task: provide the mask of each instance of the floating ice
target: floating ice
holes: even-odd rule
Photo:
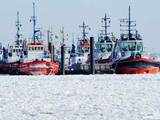
[[[0,120],[160,120],[160,75],[94,75],[96,76],[91,75],[85,76],[82,75],[78,76],[0,76]]]

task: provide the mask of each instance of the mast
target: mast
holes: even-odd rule
[[[65,43],[65,37],[64,28],[63,26],[61,30],[62,36],[62,45],[66,44]]]
[[[129,5],[129,10],[128,23],[128,28],[129,40],[131,37],[131,10]]]
[[[36,40],[35,36],[36,30],[35,31],[36,27],[35,29],[36,25],[36,18],[35,11],[36,13],[35,8],[35,3],[33,1],[33,14],[32,18],[33,24],[33,40],[35,44],[35,38]]]
[[[78,26],[81,28],[82,28],[82,35],[83,41],[85,39],[88,33],[86,31],[87,28],[89,28],[89,26],[85,24],[84,20],[82,26]]]
[[[33,2],[33,16],[31,18],[30,23],[31,21],[33,26],[32,27],[33,32],[32,39],[35,44],[36,41],[36,36],[37,38],[36,33],[40,30],[36,30],[36,19],[37,21],[36,15],[35,2]]]
[[[75,43],[75,39],[74,41],[75,37],[73,32],[72,34],[72,43],[74,46]]]
[[[31,18],[30,22],[32,22],[33,27],[32,25],[33,29],[33,36],[32,37],[33,43],[36,43],[36,39],[39,43],[39,39],[43,38],[42,37],[41,28],[37,28],[37,18],[36,13],[35,2],[33,2],[33,16]]]
[[[131,19],[131,8],[129,5],[128,12],[128,18],[122,19],[120,21],[120,27],[125,27],[126,28],[127,26],[127,29],[121,29],[122,32],[125,31],[128,33],[126,34],[122,34],[124,35],[128,35],[128,37],[129,41],[132,37],[132,34],[135,34],[133,32],[135,31],[136,23],[135,19],[134,21],[132,20]]]
[[[107,36],[108,34],[108,27],[110,27],[110,24],[111,18],[107,17],[106,12],[104,18],[102,18],[102,23],[103,23],[105,24],[101,27],[105,29],[101,31],[104,31],[104,35]],[[103,33],[102,32],[102,34],[103,34]]]
[[[19,12],[17,12],[17,16],[16,27],[17,31],[16,32],[16,44],[19,45],[20,45],[20,43],[21,33],[20,33],[22,25],[21,25],[19,16]]]

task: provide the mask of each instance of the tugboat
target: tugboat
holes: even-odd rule
[[[22,25],[20,24],[19,15],[19,11],[17,14],[16,29],[17,27],[16,40],[13,45],[10,45],[8,49],[3,48],[3,63],[0,64],[0,73],[5,74],[10,74],[17,75],[15,74],[32,75],[54,75],[59,73],[59,63],[51,59],[51,55],[48,45],[40,39],[40,35],[41,31],[40,29],[37,29],[36,22],[37,19],[35,13],[35,3],[33,3],[33,15],[31,21],[29,21],[33,23],[33,35],[31,40],[29,41],[25,40],[22,38],[22,34],[20,33]]]
[[[88,36],[87,37],[88,32],[85,31],[90,28],[89,27],[89,26],[84,23],[86,22],[83,22],[83,25],[78,27],[82,28],[82,37],[78,38],[78,42],[76,47],[73,43],[72,46],[70,56],[70,63],[73,64],[80,63],[84,64],[87,63],[88,57],[89,57],[90,49],[90,42]]]
[[[143,42],[142,38],[134,28],[136,26],[135,21],[131,21],[131,10],[129,5],[129,15],[128,19],[123,19],[119,22],[121,22],[120,26],[122,27],[126,27],[127,25],[128,29],[124,31],[128,32],[126,33],[122,33],[119,40],[117,40],[113,51],[111,61],[112,59],[112,66],[116,74],[151,74],[158,73],[159,71],[159,66],[156,60],[149,56],[145,56],[144,51]]]
[[[107,63],[112,52],[114,47],[114,38],[116,37],[111,36],[113,37],[109,36],[112,35],[108,33],[108,28],[110,27],[111,19],[110,17],[107,17],[106,13],[103,19],[102,17],[102,22],[103,26],[102,24],[102,29],[100,34],[98,38],[98,40],[95,45],[96,47],[97,52],[96,52],[98,55],[97,62],[100,63]]]
[[[86,22],[83,22],[83,24],[79,26],[82,30],[82,37],[78,38],[78,42],[76,47],[73,43],[70,51],[69,71],[72,73],[74,73],[79,74],[83,72],[81,69],[80,65],[82,65],[83,63],[83,65],[88,63],[90,51],[90,41],[87,35],[88,34],[87,30],[90,30],[89,26],[84,23]]]
[[[84,24],[86,23],[84,21],[82,26],[78,26],[82,29],[82,37],[78,39],[77,50],[77,55],[78,53],[77,58],[77,62],[80,63],[86,63],[88,59],[90,51],[90,43],[89,39],[87,35],[88,34],[87,29],[90,29],[88,25]]]

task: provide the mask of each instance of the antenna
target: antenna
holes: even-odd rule
[[[84,20],[82,26],[78,26],[81,28],[82,28],[82,33],[83,37],[82,35],[84,41],[84,39],[85,39],[88,33],[86,31],[87,28],[89,28],[89,26],[85,24]]]
[[[17,16],[16,27],[17,30],[16,35],[16,44],[19,45],[20,45],[20,41],[21,33],[20,33],[22,25],[20,23],[19,12],[17,12]]]

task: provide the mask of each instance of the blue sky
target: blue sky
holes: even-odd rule
[[[67,32],[72,33],[79,34],[79,30],[78,26],[82,23],[83,19],[92,29],[91,34],[95,35],[97,34],[101,24],[100,25],[101,18],[106,13],[110,15],[112,19],[112,26],[110,29],[111,32],[116,32],[117,36],[120,34],[119,28],[119,19],[128,16],[128,5],[131,4],[132,11],[132,15],[137,22],[137,27],[138,31],[142,34],[144,41],[145,45],[148,49],[156,51],[160,51],[160,47],[159,46],[160,40],[159,36],[160,32],[160,16],[158,12],[160,11],[159,4],[160,6],[160,0],[37,0],[37,5],[38,17],[40,25],[46,30],[47,30],[49,26],[52,26],[53,30],[59,30],[61,26],[64,26]],[[6,43],[9,41],[14,40],[15,32],[15,28],[16,12],[20,10],[22,25],[23,23],[23,32],[26,37],[29,37],[31,34],[31,25],[29,22],[30,17],[32,14],[32,2],[35,0],[2,0],[0,6],[0,14],[1,18],[0,23],[0,41]]]

